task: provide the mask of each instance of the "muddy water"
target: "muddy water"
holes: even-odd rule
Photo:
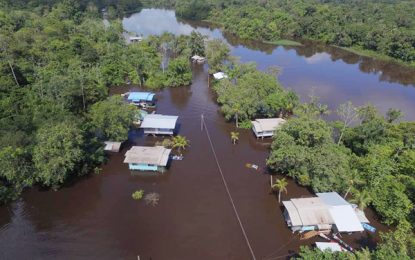
[[[242,131],[238,145],[232,145],[229,134],[235,127],[226,122],[219,113],[212,94],[207,85],[206,67],[195,65],[193,69],[193,84],[188,87],[166,89],[158,93],[158,112],[164,114],[179,115],[179,133],[191,140],[191,146],[185,152],[183,161],[174,161],[165,175],[151,176],[132,176],[126,165],[122,163],[126,150],[132,145],[153,145],[158,139],[151,137],[144,137],[140,131],[131,131],[128,143],[119,154],[112,154],[99,175],[93,175],[78,181],[56,192],[32,189],[26,192],[20,200],[6,207],[0,207],[0,259],[137,259],[137,254],[143,259],[249,259],[250,255],[226,193],[205,133],[200,130],[200,115],[204,114],[221,166],[242,221],[257,258],[284,256],[297,251],[300,245],[312,244],[315,240],[301,241],[289,231],[285,224],[275,196],[269,193],[269,178],[264,169],[270,141],[256,140],[250,131]],[[343,57],[331,62],[333,67],[340,66],[345,69],[335,75],[354,74],[353,80],[360,82],[363,89],[367,81],[373,81],[376,88],[382,90],[383,83],[401,98],[397,103],[404,98],[404,90],[413,95],[411,86],[406,87],[396,78],[381,79],[377,76],[360,71],[357,64],[346,65]],[[259,59],[261,55],[277,62],[289,62],[306,57],[298,54],[298,49],[281,48],[262,50],[262,44],[244,43],[246,47],[234,47],[232,52],[237,53],[239,48],[245,48],[244,53],[252,53],[245,60]],[[321,82],[328,80],[330,72],[321,72],[316,68],[305,64],[295,68],[298,72],[304,67],[303,73],[290,78],[288,67],[284,69],[281,78],[283,83],[301,81],[302,77],[318,79],[311,71],[322,77]],[[159,193],[161,197],[158,206],[146,205],[144,201],[133,201],[130,194],[138,189]],[[377,238],[364,234],[345,235],[344,239],[353,245],[373,246]],[[290,182],[288,188],[288,194],[283,194],[283,198],[311,196],[309,191]],[[386,229],[374,219],[372,212],[367,211],[373,225],[382,230]],[[246,162],[258,164],[262,170],[256,171],[245,167]],[[340,76],[333,84],[341,90],[345,79]],[[124,92],[129,89],[118,88],[113,90],[113,94]],[[286,55],[293,60],[280,60],[278,55]],[[328,50],[324,51],[332,58],[334,54]],[[265,60],[259,67],[268,65]],[[321,69],[333,69],[322,65]]]

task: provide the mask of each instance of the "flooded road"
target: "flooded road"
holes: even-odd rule
[[[225,190],[205,132],[201,131],[201,114],[203,114],[225,178],[257,259],[283,257],[292,254],[302,245],[312,244],[315,240],[299,241],[298,236],[293,236],[283,220],[282,211],[275,196],[270,194],[269,177],[265,172],[265,159],[268,154],[270,140],[257,140],[249,130],[240,130],[239,144],[231,144],[230,132],[235,130],[234,125],[226,122],[218,110],[213,94],[207,86],[207,67],[193,65],[193,82],[192,86],[163,90],[157,93],[158,103],[157,113],[179,116],[179,134],[186,136],[192,144],[185,152],[183,161],[173,161],[170,168],[164,175],[150,176],[132,176],[127,165],[122,163],[126,150],[132,145],[152,145],[159,139],[152,137],[144,137],[141,131],[135,130],[130,132],[129,141],[120,153],[111,155],[99,175],[92,175],[67,186],[56,192],[32,189],[24,193],[21,199],[6,207],[0,207],[0,259],[135,259],[139,256],[144,259],[250,259],[250,254]],[[251,53],[241,58],[245,61],[267,57],[276,63],[258,62],[261,68],[272,64],[280,65],[286,63],[281,79],[283,85],[308,92],[307,83],[311,78],[316,81],[315,94],[328,93],[343,90],[338,99],[347,99],[351,93],[357,92],[358,87],[347,83],[348,76],[354,75],[349,79],[359,83],[362,102],[381,100],[403,105],[407,110],[414,106],[414,88],[391,76],[381,79],[379,72],[361,72],[362,63],[348,64],[341,58],[331,62],[334,53],[326,52],[330,56],[329,61],[299,65],[299,61],[316,54],[299,55],[299,49],[281,48],[265,51],[259,49],[260,43],[250,49],[241,45],[232,48],[233,53]],[[131,193],[139,189],[160,194],[160,200],[157,206],[146,205],[144,201],[136,201],[131,198]],[[344,240],[354,245],[373,246],[376,239],[367,233],[345,236]],[[312,196],[308,190],[289,181],[288,194],[282,194],[283,198]],[[369,95],[364,99],[365,88],[368,82],[372,82],[374,88],[379,89],[379,95]],[[386,229],[373,219],[373,213],[367,211],[372,224],[380,230]],[[259,172],[246,168],[245,163],[254,163],[260,166]],[[322,96],[323,101],[337,102],[332,95]],[[341,68],[337,73],[338,81],[331,74],[335,70],[328,65]],[[119,88],[112,90],[113,94],[123,93],[129,89]],[[395,101],[392,96],[384,97],[389,91],[400,98]],[[326,84],[331,91],[318,88]],[[295,83],[305,81],[303,88]],[[292,71],[301,71],[303,66],[303,72],[295,75]],[[205,29],[215,34],[215,30]],[[330,89],[334,84],[337,89]],[[404,99],[408,100],[405,106]]]

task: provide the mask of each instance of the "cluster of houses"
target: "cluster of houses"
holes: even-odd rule
[[[126,152],[125,156],[124,163],[128,164],[130,170],[164,172],[168,164],[171,152],[171,149],[167,149],[162,146],[156,146],[152,147],[146,146],[134,146]],[[145,135],[167,135],[171,136],[174,135],[177,124],[178,116],[164,115],[160,114],[150,113],[144,110],[140,110],[140,112],[135,119],[134,123],[140,126],[139,128],[143,129]],[[128,103],[135,105],[143,109],[154,108],[156,104],[155,94],[150,92],[127,92],[129,93],[122,94]],[[104,151],[119,152],[122,142],[105,141]]]

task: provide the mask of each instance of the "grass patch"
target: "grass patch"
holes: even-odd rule
[[[271,41],[264,41],[264,43],[279,45],[284,46],[301,46],[303,45],[299,42],[291,40],[285,39],[279,39],[281,40]]]
[[[357,47],[345,47],[335,46],[337,47],[344,50],[348,51],[361,56],[378,59],[379,60],[389,62],[393,62],[406,67],[415,68],[415,63],[408,63],[391,57],[383,54],[378,53],[374,51],[369,50],[365,50]]]

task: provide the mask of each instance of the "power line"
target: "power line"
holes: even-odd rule
[[[201,115],[202,129],[203,132],[203,126],[210,144],[211,149],[213,154],[219,171],[224,185],[230,202],[232,206],[236,217],[239,224],[244,237],[247,245],[249,249],[253,260],[256,260],[256,258],[249,240],[247,236],[246,232],[242,223],[235,205],[223,173],[216,154],[212,141],[205,122],[203,114]]]

